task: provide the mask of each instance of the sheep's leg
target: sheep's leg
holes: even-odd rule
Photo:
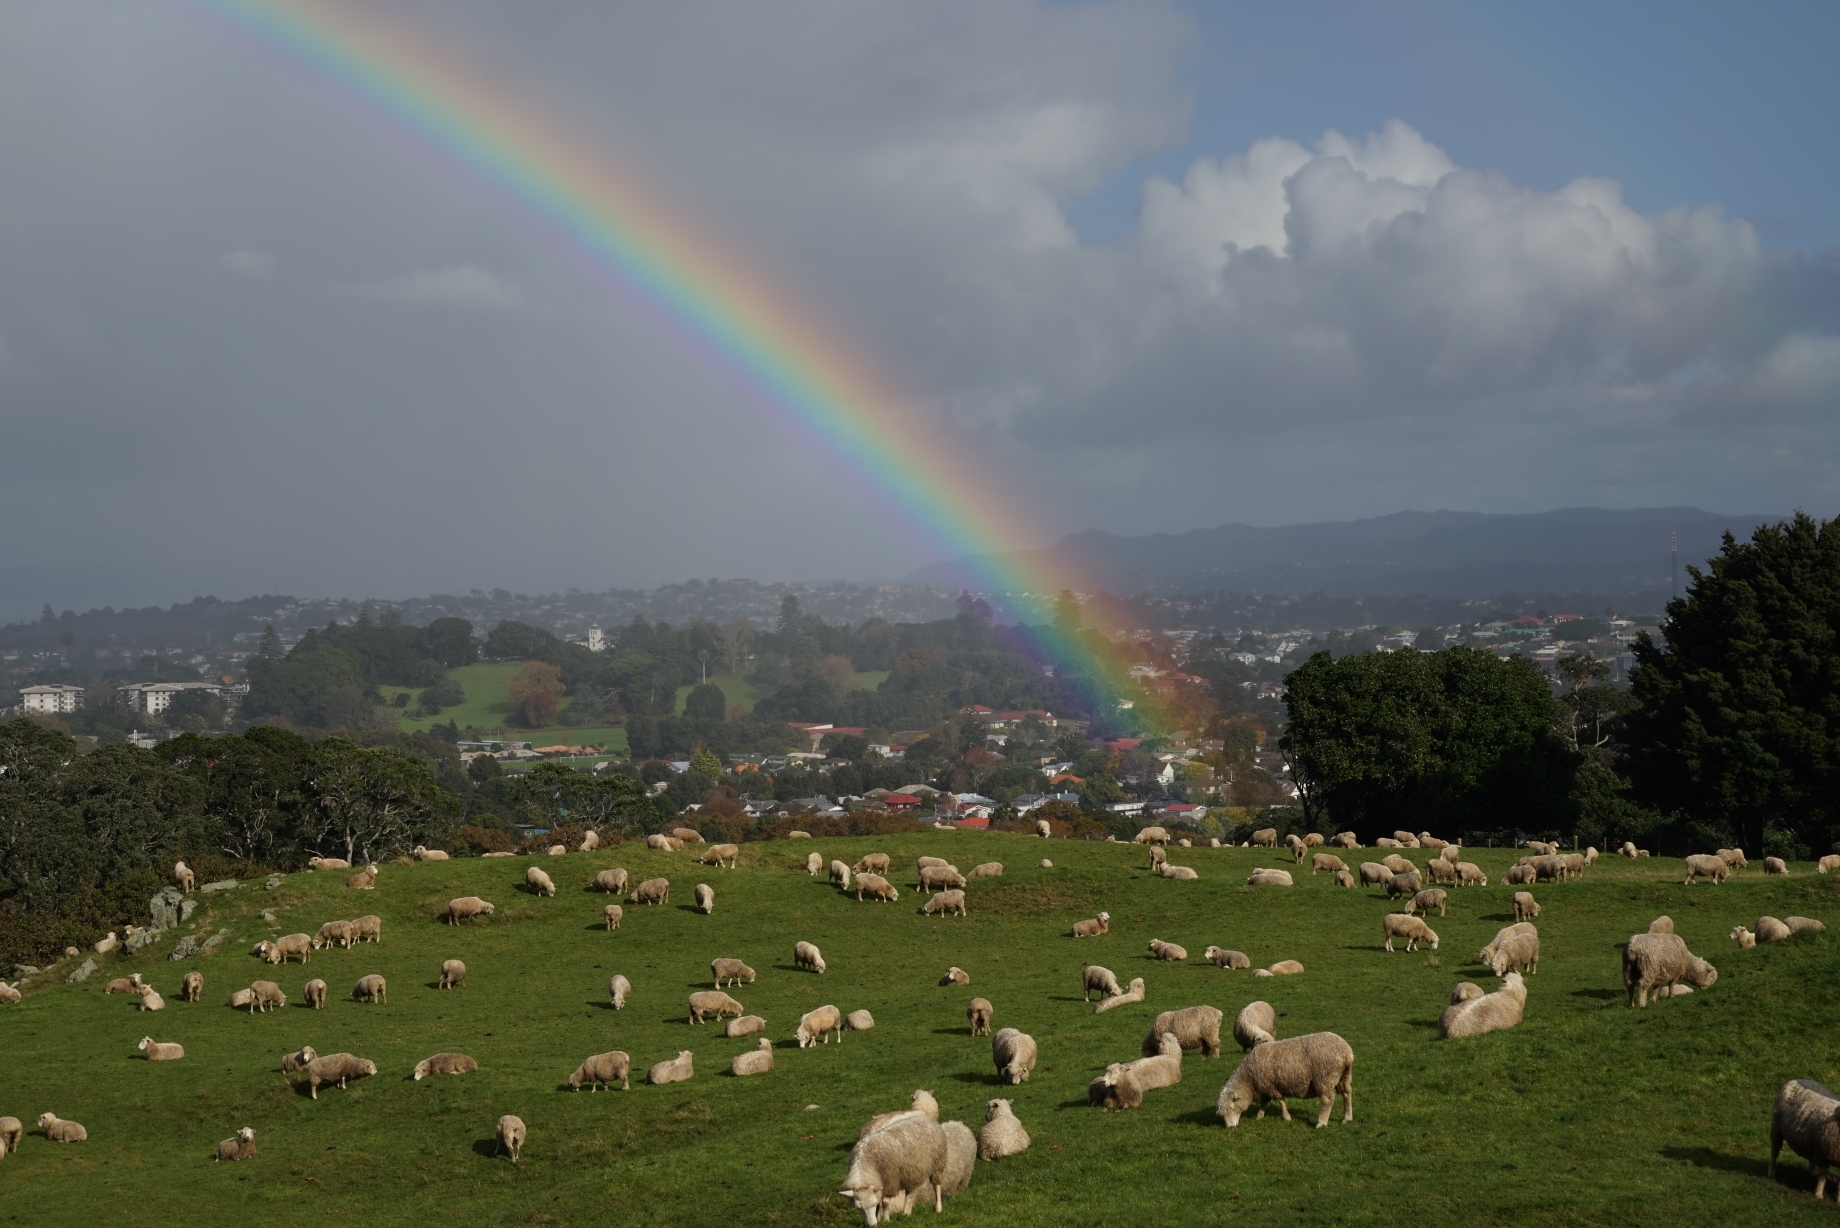
[[[1320,1129],[1326,1127],[1332,1114],[1336,1092],[1334,1086],[1323,1088],[1320,1102],[1320,1106],[1315,1128]]]
[[[1292,1118],[1288,1111],[1288,1105],[1286,1100],[1283,1096],[1279,1096],[1277,1101],[1282,1120],[1286,1122],[1291,1122]]]

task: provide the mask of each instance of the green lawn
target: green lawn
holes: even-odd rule
[[[502,728],[510,712],[508,692],[510,680],[521,666],[521,662],[470,665],[451,670],[449,675],[460,682],[467,695],[465,703],[443,710],[438,716],[417,718],[404,714],[398,717],[398,727],[407,731],[425,731],[434,724],[446,724],[450,719],[463,731],[469,724],[481,729]],[[534,745],[566,744],[603,746],[608,753],[624,753],[628,747],[625,729],[609,727],[572,728],[558,725],[545,730],[505,729],[505,736],[521,740],[531,740]],[[384,687],[386,701],[406,689],[398,687]],[[411,705],[418,691],[409,690]]]
[[[136,958],[109,956],[89,983],[62,985],[61,965],[0,1014],[0,1109],[29,1123],[21,1151],[0,1161],[6,1212],[22,1223],[63,1223],[95,1215],[132,1224],[366,1223],[703,1225],[861,1222],[837,1194],[861,1122],[933,1088],[946,1118],[979,1124],[987,1098],[1011,1095],[1035,1146],[1021,1157],[983,1165],[940,1223],[1022,1226],[1175,1224],[1832,1225],[1799,1160],[1766,1181],[1769,1102],[1788,1077],[1840,1084],[1840,932],[1739,952],[1725,933],[1763,913],[1839,918],[1840,875],[1765,879],[1755,866],[1722,886],[1681,887],[1677,861],[1602,861],[1579,883],[1539,886],[1543,956],[1520,1028],[1460,1042],[1439,1042],[1433,1025],[1457,979],[1494,984],[1469,956],[1509,919],[1509,887],[1453,890],[1438,953],[1386,955],[1378,945],[1384,897],[1300,873],[1292,890],[1241,886],[1251,865],[1290,862],[1282,851],[1176,850],[1201,881],[1153,878],[1136,847],[931,830],[909,836],[744,845],[739,871],[696,867],[689,856],[625,846],[540,861],[560,888],[554,900],[523,893],[524,858],[384,867],[375,892],[348,891],[343,873],[301,874],[208,899],[198,932],[229,930],[221,952],[190,964],[165,962],[166,942]],[[1355,1047],[1356,1123],[1311,1131],[1314,1102],[1292,1102],[1295,1123],[1249,1119],[1229,1133],[1212,1112],[1233,1062],[1184,1058],[1185,1080],[1123,1115],[1086,1108],[1085,1085],[1109,1062],[1130,1059],[1155,1012],[1206,1001],[1231,1014],[1256,997],[1274,1004],[1281,1036],[1332,1028]],[[922,918],[905,868],[898,905],[859,903],[803,872],[806,852],[852,859],[875,848],[909,868],[920,852],[1007,864],[1003,878],[972,880],[969,918]],[[1617,945],[1663,911],[1722,974],[1713,988],[1637,1011],[1624,1008]],[[716,956],[742,956],[760,976],[732,993],[771,1025],[779,1068],[746,1081],[726,1075],[727,1059],[753,1045],[685,1022],[685,1002]],[[311,965],[271,969],[246,954],[256,939],[371,911],[385,917],[383,944],[314,953]],[[689,1084],[570,1094],[564,1080],[585,1055],[624,1048],[638,1069],[691,1048],[698,1072]],[[1040,1042],[1041,1062],[1028,1084],[998,1086],[985,1040],[969,1037],[963,1009],[973,994]],[[304,1044],[371,1057],[381,1074],[311,1100],[277,1071],[279,1056]],[[673,880],[669,906],[628,909],[620,932],[604,933],[589,878],[608,865]],[[790,1043],[799,1013],[825,1003],[874,1011],[877,1030],[804,1051]],[[1081,1000],[1080,967],[1095,962],[1148,981],[1148,1001],[1095,1017]],[[1202,964],[1209,942],[1307,965],[1302,976],[1257,979]],[[287,1008],[250,1018],[223,1005],[230,991],[266,976],[291,995]],[[169,997],[164,1013],[143,1015],[102,983],[139,970]],[[455,930],[432,919],[447,899],[468,893],[497,902],[497,917]],[[443,1049],[473,1054],[479,1074],[410,1082],[413,1062]],[[530,1126],[523,1164],[492,1158],[492,1123],[510,1111]],[[52,1146],[30,1124],[47,1109],[88,1126],[88,1144]],[[246,1124],[258,1132],[253,1162],[212,1165],[212,1146]],[[149,1065],[133,1049],[144,1033],[188,1047],[184,1062]],[[370,971],[390,979],[387,1006],[358,1005],[343,995]],[[824,977],[792,970],[791,945],[816,941],[830,964]],[[1103,908],[1114,917],[1108,936],[1073,941],[1068,925]],[[443,958],[466,960],[470,982],[454,993],[432,988]],[[1188,947],[1188,964],[1151,963],[1144,944],[1157,936]],[[203,1004],[176,1001],[180,973],[196,965],[207,979]],[[327,978],[334,998],[321,1013],[300,1005],[307,977]],[[619,971],[635,986],[624,1012],[608,1009],[605,981]],[[696,881],[717,887],[713,916],[687,907]],[[1513,853],[1474,852],[1494,881]],[[970,971],[969,987],[935,986],[950,964]]]

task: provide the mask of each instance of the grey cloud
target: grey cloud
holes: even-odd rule
[[[414,305],[482,312],[522,312],[530,307],[521,289],[477,265],[463,264],[419,271],[377,282],[345,288],[345,292],[363,297],[395,301]]]

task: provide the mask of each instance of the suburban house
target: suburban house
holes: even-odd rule
[[[47,684],[21,688],[22,705],[25,712],[54,714],[75,712],[83,707],[85,692],[83,687],[64,684]]]

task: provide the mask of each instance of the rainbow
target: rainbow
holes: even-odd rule
[[[898,387],[716,237],[688,226],[680,214],[605,156],[480,76],[436,54],[422,39],[347,0],[167,0],[172,7],[331,92],[459,173],[576,258],[768,416],[827,456],[837,475],[893,509],[904,533],[946,556],[989,560],[977,586],[993,593],[1048,594],[1080,586],[1077,577],[1053,575],[1041,564],[1005,562],[1041,536],[1032,517],[964,456],[948,451]],[[1053,655],[1102,679],[1117,679],[1118,663],[1089,636],[1054,636]]]

